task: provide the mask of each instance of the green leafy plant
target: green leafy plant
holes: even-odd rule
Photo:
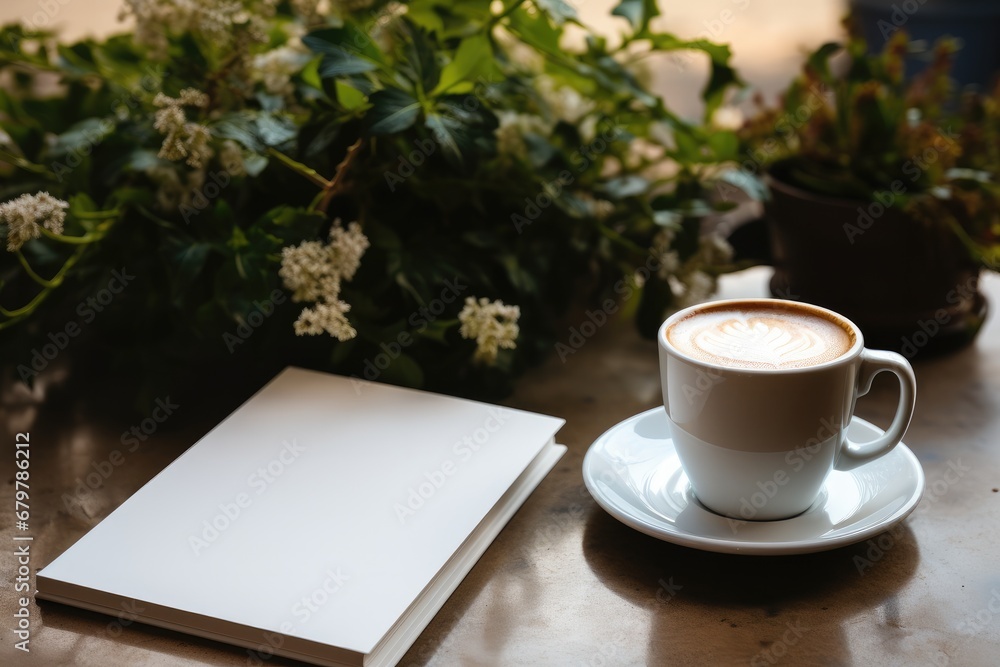
[[[892,196],[892,201],[926,224],[949,224],[968,247],[970,254],[988,268],[1000,268],[1000,84],[988,95],[970,91],[958,96],[949,78],[958,43],[946,37],[934,45],[925,68],[909,80],[904,75],[904,57],[921,45],[910,42],[904,31],[896,31],[879,54],[870,55],[862,38],[852,37],[846,44],[826,43],[808,57],[800,75],[791,84],[778,108],[761,108],[741,129],[742,151],[780,180],[817,194],[867,201]]]
[[[706,296],[717,274],[731,267],[724,244],[702,237],[699,227],[719,164],[736,158],[736,133],[681,120],[644,83],[633,65],[646,57],[678,50],[698,51],[712,63],[703,94],[708,119],[729,87],[739,84],[727,47],[653,31],[656,3],[625,0],[615,9],[623,31],[614,44],[584,27],[563,0],[439,0],[338,2],[322,13],[316,0],[243,0],[237,12],[219,10],[233,3],[126,2],[123,12],[136,23],[132,33],[62,45],[51,35],[9,25],[0,32],[0,175],[1,224],[10,245],[0,258],[0,328],[8,360],[26,382],[41,372],[31,361],[48,333],[74,323],[112,353],[101,357],[163,382],[176,371],[243,355],[278,355],[283,359],[409,385],[484,395],[504,392],[510,377],[553,350],[559,314],[588,293],[606,296],[625,278],[639,324],[649,332],[668,309]],[[91,302],[108,284],[112,269],[135,276],[106,303]]]

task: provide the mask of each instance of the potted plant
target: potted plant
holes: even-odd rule
[[[948,76],[957,45],[948,38],[935,43],[925,70],[908,81],[903,76],[903,59],[914,45],[898,30],[878,54],[868,55],[864,41],[853,37],[845,45],[826,44],[809,56],[801,73],[785,93],[780,108],[763,108],[740,130],[745,169],[763,172],[771,195],[765,204],[775,268],[770,290],[776,295],[809,301],[832,308],[858,322],[871,345],[899,350],[909,357],[954,348],[972,340],[984,320],[987,306],[977,286],[980,269],[1000,269],[1000,86],[990,96],[969,92],[957,97]]]
[[[125,0],[124,11],[136,25],[131,33],[62,44],[50,33],[12,24],[0,31],[0,343],[13,380],[31,383],[57,360],[93,358],[96,371],[118,370],[144,381],[147,402],[190,378],[191,370],[296,363],[364,378],[480,396],[503,394],[512,378],[568,340],[558,318],[588,290],[600,292],[600,300],[634,298],[641,321],[655,328],[667,308],[709,295],[716,274],[730,266],[723,246],[701,236],[698,225],[714,164],[736,158],[736,135],[677,118],[628,66],[646,55],[682,49],[700,52],[713,66],[703,94],[709,115],[738,78],[729,66],[730,50],[704,40],[684,40],[649,28],[656,4],[626,0],[613,11],[625,32],[614,44],[582,27],[573,8],[560,0],[349,2],[239,0],[231,13],[193,3],[153,3]]]

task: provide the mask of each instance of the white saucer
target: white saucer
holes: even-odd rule
[[[632,528],[665,541],[702,550],[726,553],[765,555],[798,554],[827,550],[862,541],[883,532],[906,517],[917,506],[924,488],[924,475],[921,465],[911,450],[901,443],[885,456],[848,472],[832,471],[814,505],[801,515],[780,521],[740,521],[720,516],[704,508],[694,496],[687,478],[682,470],[672,442],[664,409],[660,406],[627,419],[600,436],[589,449],[583,463],[583,478],[593,498],[610,514]],[[858,443],[872,440],[883,432],[869,422],[855,417],[849,427],[849,437]]]

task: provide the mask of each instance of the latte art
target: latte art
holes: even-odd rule
[[[853,336],[839,324],[806,308],[762,306],[736,309],[730,307],[706,308],[673,323],[667,331],[668,341],[681,351],[697,359],[728,366],[747,368],[781,369],[811,366],[835,359],[846,353],[854,343]]]

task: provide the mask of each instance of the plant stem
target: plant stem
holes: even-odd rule
[[[364,138],[359,138],[356,142],[349,147],[343,160],[337,165],[336,172],[333,178],[324,189],[321,197],[312,209],[321,212],[325,214],[328,206],[333,197],[341,191],[345,186],[344,178],[352,163],[360,153],[364,145]]]
[[[43,227],[41,229],[42,234],[48,238],[56,241],[72,245],[84,245],[92,243],[103,237],[103,234],[97,235],[91,234],[87,234],[83,236],[67,236],[54,233]]]
[[[10,311],[0,306],[0,315],[9,318],[7,322],[0,322],[0,329],[7,327],[33,312],[62,281],[67,273],[83,255],[87,248],[81,245],[66,261],[54,277],[48,281],[52,286],[43,288],[28,304],[14,310]]]
[[[301,175],[323,189],[330,187],[331,182],[313,169],[295,160],[273,148],[269,147],[268,154],[274,157],[295,172]]]
[[[10,153],[6,151],[0,151],[0,160],[1,160],[31,173],[52,177],[54,174],[47,168],[43,166],[32,162],[22,157]]]
[[[504,9],[504,11],[492,18],[490,22],[491,27],[495,25],[515,11],[522,5],[524,4],[525,0],[517,0],[508,7]]]
[[[52,288],[57,287],[58,283],[43,278],[36,273],[31,267],[21,251],[19,250],[15,252],[19,262],[30,278],[43,287],[48,288]]]

